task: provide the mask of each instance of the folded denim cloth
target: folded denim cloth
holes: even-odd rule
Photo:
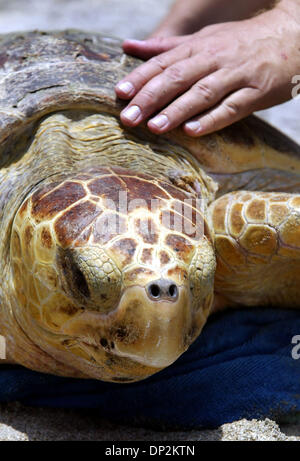
[[[29,405],[71,408],[93,408],[103,417],[115,422],[157,428],[178,428],[189,429],[203,427],[215,427],[227,422],[244,418],[268,418],[278,419],[300,411],[300,362],[297,345],[292,343],[292,339],[300,334],[300,312],[295,310],[267,309],[254,308],[237,311],[229,311],[212,316],[197,341],[170,367],[143,381],[130,384],[119,384],[59,377],[34,372],[21,367],[4,365],[0,366],[0,402],[17,400]]]

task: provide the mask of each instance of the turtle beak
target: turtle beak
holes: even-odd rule
[[[74,354],[88,361],[93,358],[92,369],[88,372],[91,376],[103,379],[116,382],[126,378],[128,382],[142,379],[172,364],[184,353],[199,334],[206,320],[206,316],[201,308],[194,310],[193,305],[193,298],[188,285],[180,285],[171,280],[161,279],[155,279],[145,285],[131,285],[123,290],[118,304],[114,310],[106,313],[87,309],[64,324],[60,332],[74,339],[75,343],[70,350]],[[95,368],[97,364],[101,366],[100,372]]]
[[[157,371],[170,365],[188,348],[191,342],[191,332],[195,332],[195,323],[196,319],[192,312],[189,292],[185,286],[177,286],[173,283],[163,283],[156,280],[145,287],[135,285],[126,288],[121,297],[118,307],[112,312],[106,314],[90,311],[84,312],[75,318],[68,321],[62,328],[62,333],[81,339],[86,342],[86,338],[93,339],[93,344],[98,344],[97,349],[93,348],[94,357],[97,362],[101,363],[103,353],[109,353],[124,364],[124,373],[128,363],[135,363]],[[108,345],[114,345],[107,349]]]
[[[188,340],[193,321],[188,292],[185,286],[178,287],[175,283],[168,280],[160,279],[150,283],[145,287],[132,286],[126,289],[120,301],[116,318],[111,327],[112,340],[115,345],[115,354],[132,360],[148,367],[163,368],[174,362],[188,347],[190,343]],[[125,330],[120,330],[120,325],[126,326]]]

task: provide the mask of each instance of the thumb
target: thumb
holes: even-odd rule
[[[147,59],[151,57],[169,50],[181,44],[191,38],[191,35],[187,35],[183,36],[163,37],[158,37],[150,38],[146,40],[138,40],[128,39],[124,40],[122,46],[125,53],[139,57],[143,59]]]

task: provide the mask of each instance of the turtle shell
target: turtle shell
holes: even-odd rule
[[[50,112],[75,107],[89,109],[97,107],[98,110],[104,109],[110,112],[116,112],[121,107],[114,94],[114,84],[135,67],[138,61],[123,54],[119,39],[105,38],[97,34],[82,33],[76,31],[54,32],[35,32],[3,35],[0,39],[0,84],[1,88],[0,103],[0,139],[2,144],[18,129]]]

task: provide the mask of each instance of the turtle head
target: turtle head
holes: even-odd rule
[[[211,237],[201,211],[189,194],[164,181],[118,168],[101,168],[41,184],[24,200],[14,219],[11,241],[11,255],[16,297],[16,317],[31,340],[60,363],[65,363],[89,377],[118,382],[140,380],[173,363],[199,335],[209,313],[212,302],[215,259]]]

